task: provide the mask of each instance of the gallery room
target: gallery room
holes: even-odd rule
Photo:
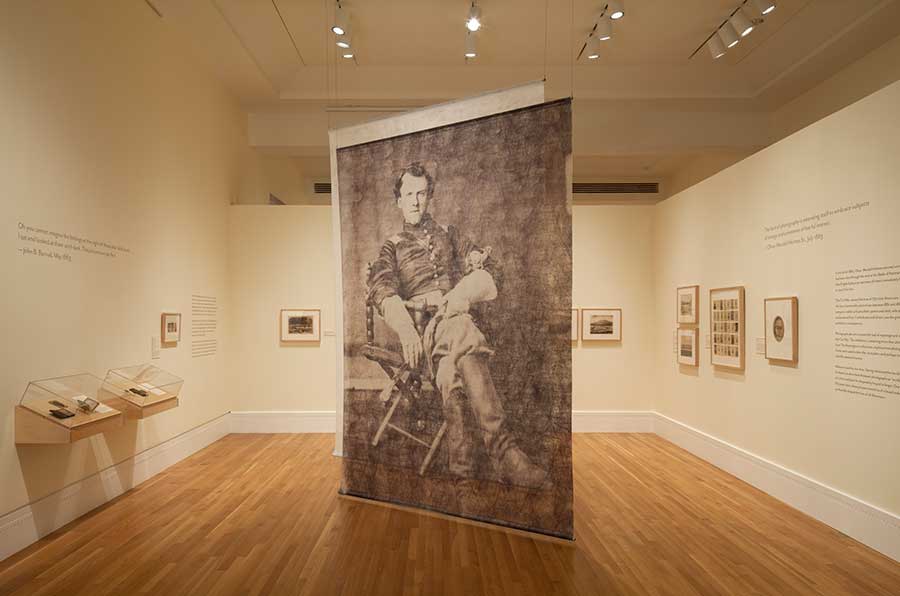
[[[900,0],[6,0],[0,3],[0,174],[4,226],[0,435],[0,595],[264,594],[307,595],[900,595]]]

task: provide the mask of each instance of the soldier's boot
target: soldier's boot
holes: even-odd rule
[[[474,473],[475,464],[474,459],[474,444],[471,431],[467,426],[466,415],[466,404],[465,394],[459,390],[454,390],[445,402],[443,408],[445,420],[447,424],[446,439],[448,445],[449,459],[449,469],[452,474],[466,478],[471,477]]]
[[[501,476],[507,483],[527,488],[540,488],[548,478],[547,472],[531,462],[530,458],[521,450],[514,445],[506,448],[499,460],[499,469]]]
[[[502,479],[511,484],[531,488],[541,487],[547,477],[547,473],[533,464],[528,456],[516,446],[514,438],[504,427],[505,415],[490,374],[485,356],[481,354],[472,354],[460,358],[458,366],[467,391],[472,411],[481,430],[485,445]]]

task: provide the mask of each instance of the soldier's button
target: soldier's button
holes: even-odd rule
[[[436,280],[439,276],[438,273],[435,272],[433,276]]]

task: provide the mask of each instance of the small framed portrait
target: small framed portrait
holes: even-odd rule
[[[699,362],[698,357],[698,331],[695,327],[688,329],[678,329],[678,363],[683,365],[692,366],[698,366]]]
[[[744,331],[745,311],[745,290],[743,286],[710,289],[711,319],[711,326],[713,330],[713,344],[711,352],[711,361],[714,366],[733,369],[743,371],[745,367],[745,340]]]
[[[181,327],[181,313],[162,313],[161,318],[161,343],[166,344],[173,344],[180,341]]]
[[[571,310],[571,342],[577,342],[579,337],[579,311],[576,307]]]
[[[280,340],[285,343],[302,342],[320,342],[320,309],[282,309],[280,312]]]
[[[798,362],[798,297],[783,297],[781,298],[768,298],[764,300],[765,338],[765,357],[770,360],[794,363]]]
[[[695,325],[699,322],[698,314],[699,294],[699,285],[682,287],[677,288],[677,320],[678,324]]]
[[[612,308],[610,309],[582,309],[581,314],[582,340],[621,341],[622,337],[622,308]]]

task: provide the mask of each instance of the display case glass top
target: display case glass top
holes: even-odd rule
[[[184,380],[151,364],[141,364],[133,366],[118,368],[109,370],[106,377],[106,383],[117,388],[119,397],[139,407],[145,407],[178,397]]]
[[[104,381],[90,374],[84,373],[30,382],[20,401],[20,406],[69,429],[74,429],[78,427],[121,415],[119,411],[104,403],[116,397]]]

